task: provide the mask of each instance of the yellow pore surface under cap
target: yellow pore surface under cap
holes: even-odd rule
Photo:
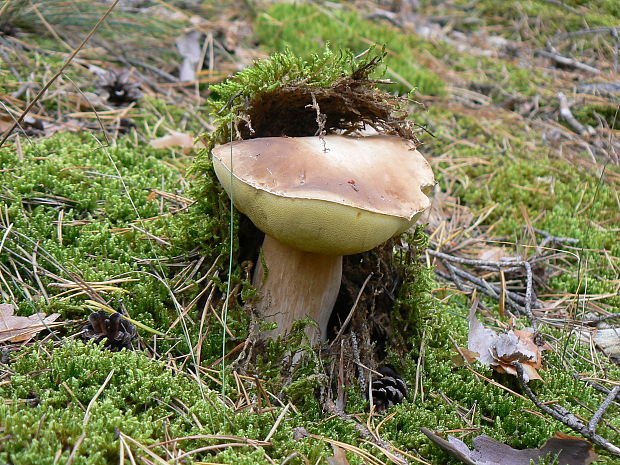
[[[402,150],[409,161],[413,157],[417,168],[422,162],[424,177],[424,186],[416,185],[412,197],[415,201],[414,208],[409,208],[407,215],[397,215],[392,212],[383,213],[353,206],[350,201],[342,202],[332,200],[333,193],[311,195],[306,192],[301,197],[299,192],[291,192],[287,195],[281,192],[273,193],[249,171],[251,166],[259,165],[257,159],[266,164],[269,176],[283,168],[274,164],[283,162],[282,154],[277,157],[281,161],[268,162],[264,157],[270,157],[268,150],[274,143],[288,145],[298,144],[301,139],[306,146],[312,138],[273,138],[264,144],[257,139],[234,143],[232,157],[233,177],[229,171],[231,146],[227,144],[214,149],[213,165],[219,180],[239,211],[247,215],[259,229],[281,242],[303,251],[332,255],[345,255],[363,252],[371,249],[409,228],[429,204],[428,198],[421,192],[435,181],[425,161],[418,152],[412,153],[405,144]],[[340,136],[327,136],[327,146],[332,145],[332,151],[324,152],[322,143],[312,141],[312,146],[317,145],[316,154],[303,163],[304,172],[310,172],[322,157],[334,157],[336,139],[339,144],[359,146],[360,138],[347,138]],[[355,191],[346,181],[352,179],[352,173],[335,174],[353,195],[366,195],[363,191]],[[403,170],[405,163],[381,167],[381,155],[374,155],[377,170]],[[286,165],[299,163],[298,155],[289,152]],[[334,176],[333,169],[323,166],[318,174],[326,173],[325,178]],[[365,142],[385,143],[388,137],[372,138]],[[356,184],[362,185],[360,172],[355,174]],[[395,209],[402,208],[402,203],[393,201]],[[248,145],[252,148],[246,157],[242,152],[247,151]],[[415,178],[409,178],[408,183],[416,184]],[[355,156],[351,156],[351,164],[356,165]],[[392,146],[396,141],[390,137],[388,141]],[[376,189],[378,183],[368,182]],[[323,196],[329,199],[313,198]]]

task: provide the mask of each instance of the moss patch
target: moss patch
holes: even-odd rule
[[[381,133],[394,134],[417,142],[412,123],[406,119],[407,114],[404,108],[406,101],[376,88],[378,81],[371,79],[385,56],[372,51],[363,59],[356,58],[349,52],[335,53],[327,47],[320,53],[312,54],[306,59],[296,56],[290,51],[274,54],[270,59],[257,62],[221,84],[210,87],[214,97],[210,102],[216,126],[214,134],[210,136],[208,145],[229,142],[237,138],[274,137],[288,136],[292,137],[311,136],[339,131],[354,131],[363,129],[367,124]]]
[[[387,63],[387,76],[398,83],[397,88],[402,93],[407,93],[415,88],[421,93],[429,95],[439,95],[444,93],[444,86],[441,78],[420,64],[411,59],[411,51],[421,47],[424,42],[414,35],[410,34],[405,35],[391,26],[379,25],[363,19],[356,12],[345,9],[328,11],[308,4],[281,4],[274,5],[260,15],[256,24],[256,33],[262,44],[273,50],[281,50],[288,49],[297,56],[308,57],[328,43],[339,49],[349,49],[359,54],[373,43],[386,46],[388,52]]]

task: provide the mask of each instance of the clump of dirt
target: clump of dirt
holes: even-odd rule
[[[222,83],[211,87],[212,97],[210,101],[216,129],[209,137],[210,147],[240,139],[244,140],[263,137],[292,137],[319,136],[327,134],[349,134],[373,128],[377,133],[401,136],[419,145],[416,135],[421,129],[409,118],[409,110],[413,102],[410,98],[394,95],[387,90],[392,81],[374,78],[373,74],[378,70],[385,56],[385,52],[377,53],[371,49],[363,56],[353,56],[343,52],[338,54],[326,48],[323,53],[303,59],[288,52],[275,55],[269,59],[258,62]]]
[[[400,267],[393,258],[394,240],[391,240],[381,246],[363,253],[343,257],[343,274],[341,288],[328,325],[328,339],[334,339],[353,308],[353,312],[349,325],[344,329],[343,334],[355,333],[358,339],[360,354],[366,361],[374,365],[383,360],[386,355],[392,330],[390,313],[394,306],[402,281],[402,273]]]
[[[415,131],[415,126],[411,121],[406,119],[406,112],[399,110],[405,99],[401,97],[395,97],[387,92],[373,87],[380,81],[356,78],[352,76],[338,80],[328,87],[315,87],[302,84],[285,86],[259,96],[256,100],[249,102],[245,115],[241,116],[237,128],[242,139],[287,136],[293,137],[312,136],[341,132],[347,133],[362,130],[369,126],[375,129],[378,133],[397,135],[419,144]]]

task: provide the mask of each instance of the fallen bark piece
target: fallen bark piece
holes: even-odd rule
[[[582,439],[566,435],[558,432],[554,437],[548,439],[540,449],[528,449],[518,450],[497,441],[485,435],[476,436],[473,440],[474,451],[470,449],[464,442],[452,436],[448,436],[448,440],[443,439],[423,426],[420,430],[437,445],[468,465],[530,465],[531,461],[535,464],[540,462],[541,458],[557,456],[558,465],[587,465],[599,459],[594,452],[590,443]]]
[[[28,317],[14,316],[14,306],[11,304],[0,304],[0,343],[5,342],[27,342],[39,332],[48,328],[60,315],[57,312],[46,317],[44,313],[38,313]]]
[[[468,345],[466,357],[471,364],[471,357],[476,357],[477,360],[501,373],[506,373],[516,376],[517,372],[514,366],[515,361],[521,363],[524,370],[524,377],[527,382],[532,379],[542,379],[537,370],[541,367],[542,361],[541,351],[550,349],[550,345],[536,340],[536,333],[529,330],[511,330],[503,334],[498,334],[494,331],[482,325],[475,316],[475,307],[472,307],[468,316],[469,326]]]

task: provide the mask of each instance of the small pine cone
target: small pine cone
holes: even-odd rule
[[[133,340],[136,336],[137,332],[135,326],[127,320],[123,319],[121,313],[118,312],[110,314],[102,310],[100,310],[91,314],[88,319],[89,323],[83,327],[83,338],[86,340],[94,340],[98,343],[106,339],[104,346],[114,352],[119,351],[124,348],[130,350],[134,350]]]
[[[372,383],[372,391],[373,401],[377,412],[382,412],[397,404],[401,403],[408,394],[406,383],[401,376],[397,373],[392,365],[387,364],[379,367],[377,371],[384,377],[374,379]]]
[[[20,29],[9,21],[5,20],[0,20],[0,36],[5,36],[16,37],[18,34]]]
[[[143,96],[140,90],[140,83],[130,80],[130,74],[126,71],[114,72],[116,71],[108,71],[104,74],[100,74],[101,78],[98,84],[98,88],[106,92],[108,103],[112,105],[121,106],[135,102]]]

